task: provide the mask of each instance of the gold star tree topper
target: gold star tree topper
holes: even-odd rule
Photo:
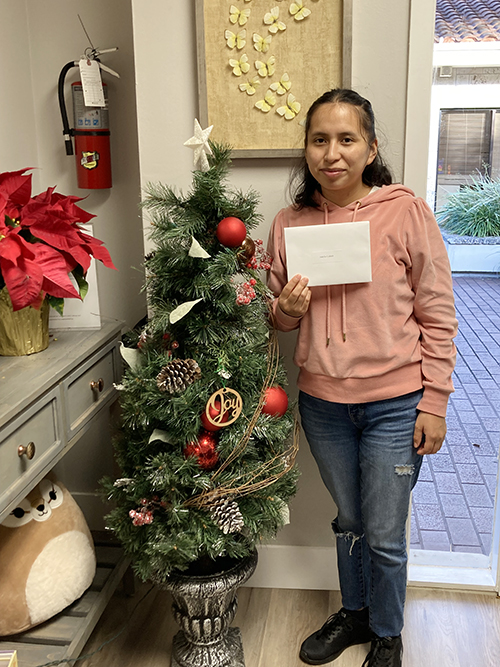
[[[207,154],[212,155],[211,149],[208,143],[208,138],[212,130],[213,125],[203,130],[196,118],[194,121],[194,136],[185,142],[184,145],[188,146],[194,150],[194,167],[204,172],[208,171],[210,168],[207,156]]]

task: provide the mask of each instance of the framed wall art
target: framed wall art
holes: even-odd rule
[[[211,140],[233,146],[233,157],[286,157],[299,155],[303,142],[303,122],[309,105],[328,88],[350,87],[352,18],[352,0],[196,0],[196,16],[200,121],[203,127],[213,125]]]

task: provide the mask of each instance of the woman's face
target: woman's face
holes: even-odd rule
[[[312,175],[320,185],[324,197],[340,206],[345,206],[368,193],[371,188],[362,182],[362,175],[366,166],[372,163],[377,154],[377,140],[369,145],[362,130],[357,110],[351,104],[335,103],[326,103],[317,108],[312,116],[306,140],[305,158]]]

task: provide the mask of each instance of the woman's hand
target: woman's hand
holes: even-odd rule
[[[307,312],[311,298],[311,290],[307,286],[308,282],[308,278],[297,274],[285,285],[278,299],[278,305],[282,312],[290,316],[300,318]]]
[[[421,455],[428,454],[433,454],[439,451],[445,438],[447,430],[445,418],[424,412],[420,412],[416,420],[414,432],[414,447],[417,448],[417,453]]]

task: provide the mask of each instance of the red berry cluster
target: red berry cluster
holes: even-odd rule
[[[258,239],[254,241],[255,245],[255,253],[247,264],[247,268],[268,270],[271,268],[272,258],[267,252],[264,248],[262,240]]]
[[[237,285],[236,290],[237,293],[236,302],[239,305],[246,305],[250,303],[252,299],[256,298],[256,293],[254,289],[255,283],[256,285],[256,280],[252,278],[250,281]]]
[[[139,509],[141,510],[130,510],[129,515],[132,520],[133,526],[141,526],[145,524],[151,524],[153,520],[153,512],[144,508]]]
[[[152,500],[149,500],[145,498],[141,499],[141,508],[137,510],[129,510],[129,516],[132,520],[133,525],[136,526],[148,525],[152,523],[154,510],[158,508],[166,508],[166,503],[159,500],[158,496],[154,496]]]

